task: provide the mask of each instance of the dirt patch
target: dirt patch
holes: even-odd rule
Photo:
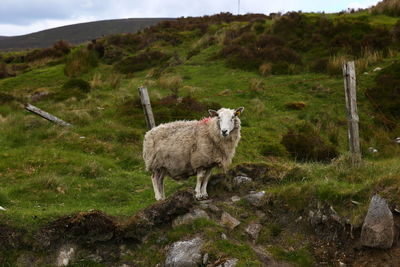
[[[23,240],[24,234],[25,236],[25,231],[3,224],[0,224],[0,249],[10,249],[17,248],[21,247],[25,245]]]
[[[36,246],[39,246],[43,248],[54,247],[67,242],[72,242],[84,245],[92,244],[99,241],[107,241],[114,238],[119,230],[115,219],[100,211],[92,211],[88,212],[82,212],[72,215],[60,218],[41,229],[35,235]]]

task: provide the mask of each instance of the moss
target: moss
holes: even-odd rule
[[[277,247],[272,247],[268,249],[271,253],[272,253],[274,257],[280,260],[283,260],[288,261],[294,263],[299,266],[304,267],[313,266],[314,264],[314,260],[312,256],[308,250],[304,248],[303,249],[295,250],[288,250],[290,251]]]

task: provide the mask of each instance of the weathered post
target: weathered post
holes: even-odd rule
[[[355,64],[353,60],[349,62],[345,62],[342,67],[343,69],[344,82],[346,105],[347,110],[348,130],[349,145],[351,156],[351,163],[354,167],[361,163],[361,156],[359,136],[359,118],[357,109],[356,86],[356,79]]]
[[[147,89],[146,87],[140,87],[138,88],[140,97],[146,120],[146,123],[149,130],[155,127],[155,122],[151,106],[150,101],[150,100]]]
[[[72,125],[60,119],[55,116],[48,113],[28,103],[28,104],[25,105],[25,109],[39,116],[56,124],[67,127],[71,127]]]

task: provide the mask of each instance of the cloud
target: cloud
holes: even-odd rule
[[[372,6],[377,4],[378,1],[371,0],[367,1],[353,2],[349,3],[348,6],[349,9],[363,9],[368,8]]]

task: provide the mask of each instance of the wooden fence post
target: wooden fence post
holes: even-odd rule
[[[150,101],[150,100],[147,89],[146,87],[140,87],[138,88],[140,97],[146,120],[146,123],[149,130],[155,127],[155,122],[151,106]]]
[[[25,105],[25,109],[43,118],[59,125],[67,127],[71,127],[72,126],[71,124],[60,119],[55,116],[48,113],[28,103],[28,104]]]
[[[357,109],[356,86],[356,79],[355,64],[353,60],[349,62],[344,62],[342,67],[343,69],[344,82],[346,105],[347,110],[348,130],[349,146],[351,154],[351,164],[354,166],[361,164],[361,156],[359,136],[359,118]]]

